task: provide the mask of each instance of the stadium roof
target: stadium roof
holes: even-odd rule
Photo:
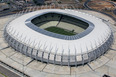
[[[37,11],[33,12],[23,15],[22,16],[17,18],[11,22],[9,24],[6,29],[9,35],[21,43],[35,49],[43,51],[46,53],[61,55],[68,56],[70,55],[71,56],[85,54],[89,52],[91,52],[96,49],[103,45],[103,44],[107,42],[107,41],[110,37],[112,33],[111,34],[111,30],[108,25],[110,24],[106,24],[107,22],[94,16],[81,12],[74,10],[67,10],[51,9],[47,9],[45,10]],[[28,22],[29,24],[31,23],[30,19],[32,19],[38,16],[39,15],[45,14],[45,13],[54,12],[70,15],[81,19],[83,19],[87,22],[92,24],[89,24],[89,28],[88,28],[84,31],[88,34],[84,35],[80,35],[83,37],[71,40],[63,39],[56,38],[42,33],[38,31],[38,29],[39,28],[35,28],[36,30],[34,30],[27,26]],[[35,26],[31,26],[32,28]],[[92,30],[89,30],[90,29]]]

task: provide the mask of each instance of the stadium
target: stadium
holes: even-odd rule
[[[19,52],[20,52],[32,58],[42,62],[51,63],[55,64],[72,66],[75,65],[75,66],[84,64],[92,61],[96,59],[102,55],[107,52],[108,48],[109,49],[113,42],[113,33],[110,27],[110,25],[107,21],[85,13],[79,11],[73,10],[49,9],[45,9],[47,10],[43,10],[31,12],[23,15],[17,18],[12,21],[5,27],[4,31],[4,35],[5,39],[9,45],[10,46]]]

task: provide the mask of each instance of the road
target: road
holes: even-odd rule
[[[9,10],[4,10],[6,11],[0,11],[0,17],[6,16],[9,15],[15,14],[20,11],[22,10],[17,10],[13,11]]]
[[[20,76],[16,74],[5,68],[0,65],[0,72],[7,76],[8,77],[20,77]]]
[[[89,8],[87,4],[89,4],[87,3],[91,1],[90,0],[86,0],[84,4],[83,4],[85,8],[90,9],[88,10],[92,10],[93,9]]]

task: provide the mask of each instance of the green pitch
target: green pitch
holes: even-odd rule
[[[49,27],[45,29],[45,30],[55,33],[65,35],[72,36],[70,35],[74,35],[78,34],[73,31],[75,30],[70,31],[65,29],[53,26],[54,27]]]

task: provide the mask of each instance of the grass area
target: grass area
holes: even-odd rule
[[[2,74],[2,77],[7,77],[7,76],[0,72],[0,77],[1,77]]]
[[[55,33],[65,35],[72,36],[70,35],[75,35],[78,34],[72,31],[74,30],[71,31],[67,30],[57,27],[53,26],[55,27],[49,27],[45,29],[45,30]]]

